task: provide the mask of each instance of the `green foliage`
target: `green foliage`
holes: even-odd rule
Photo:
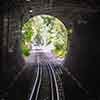
[[[27,47],[23,47],[22,50],[24,56],[29,56],[29,49]]]
[[[67,38],[67,30],[64,26],[61,21],[60,22],[57,18],[47,15],[40,15],[38,16],[32,17],[30,20],[23,25],[22,30],[24,31],[22,36],[22,40],[21,44],[23,55],[28,55],[29,53],[31,42],[36,43],[39,47],[39,45],[44,46],[46,46],[52,43],[54,45],[54,49],[53,47],[52,52],[58,56],[62,57],[66,54]]]
[[[64,57],[66,53],[67,52],[63,50],[59,50],[56,48],[52,50],[53,53],[59,57]]]

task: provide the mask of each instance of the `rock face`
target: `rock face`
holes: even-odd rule
[[[65,25],[66,27],[70,27],[70,25],[73,29],[73,32],[71,38],[69,36],[69,52],[65,59],[65,64],[64,62],[65,67],[67,67],[74,76],[78,78],[85,88],[86,87],[88,90],[90,95],[91,95],[98,98],[100,92],[99,79],[100,72],[99,66],[99,62],[100,48],[99,44],[100,40],[99,38],[100,28],[99,30],[100,22],[100,15],[99,6],[100,6],[97,1],[98,0],[90,0],[82,2],[83,1],[73,0],[31,0],[30,2],[23,0],[11,0],[9,3],[9,0],[8,0],[1,2],[0,11],[1,12],[0,19],[0,44],[1,58],[0,77],[1,81],[0,86],[1,90],[7,87],[9,83],[16,74],[23,66],[24,62],[21,53],[20,45],[21,35],[21,28],[22,24],[26,22],[30,17],[40,14],[47,14],[52,15],[56,17],[62,21]],[[33,10],[30,13],[29,10]],[[65,80],[66,78],[66,72],[65,74]]]

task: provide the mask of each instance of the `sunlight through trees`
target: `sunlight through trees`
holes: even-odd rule
[[[28,56],[29,55],[29,51],[33,49],[37,46],[41,48],[42,46],[42,48],[47,47],[51,47],[51,49],[52,53],[53,53],[57,56],[61,57],[65,57],[63,56],[68,52],[66,51],[67,45],[67,36],[68,32],[66,28],[62,22],[58,19],[55,17],[47,15],[37,15],[39,16],[35,16],[30,19],[23,25],[22,30],[22,37],[21,44],[22,52],[24,56]]]

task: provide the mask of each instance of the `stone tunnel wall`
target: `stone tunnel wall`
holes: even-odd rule
[[[72,41],[70,41],[70,46],[69,55],[67,55],[65,63],[65,67],[69,67],[68,68],[72,73],[80,82],[85,89],[88,90],[88,94],[91,96],[98,98],[98,97],[100,93],[99,79],[100,74],[100,70],[99,65],[100,65],[99,61],[100,51],[100,41],[99,37],[100,29],[100,14],[96,13],[98,14],[96,14],[89,16],[85,19],[87,21],[84,23],[80,23],[77,21],[73,22],[73,28],[74,28],[72,36]],[[65,88],[66,88],[66,84],[65,84]],[[66,81],[65,83],[67,82],[67,79]]]
[[[1,32],[2,30],[1,35],[1,52],[2,58],[1,65],[2,65],[0,69],[1,73],[0,72],[1,76],[0,74],[1,78],[1,84],[3,85],[0,85],[1,91],[3,87],[3,89],[5,89],[9,86],[11,81],[12,81],[19,71],[21,71],[21,70],[23,66],[22,66],[24,63],[24,61],[21,54],[20,44],[21,34],[21,23],[19,13],[15,12],[11,13],[7,12],[8,13],[3,13],[1,18],[0,16],[1,21],[0,19],[1,24],[0,26],[2,26],[0,30]]]

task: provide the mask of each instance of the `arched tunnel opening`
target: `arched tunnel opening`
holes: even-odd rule
[[[52,60],[54,57],[55,56],[55,60],[59,59],[59,61],[64,61],[65,55],[67,55],[68,51],[67,43],[68,41],[68,34],[69,30],[70,30],[70,33],[72,29],[68,30],[60,20],[55,17],[49,15],[41,14],[42,15],[38,15],[31,18],[25,23],[22,26],[22,35],[20,43],[21,51],[22,49],[22,54],[25,59],[26,62],[32,62],[32,60],[34,61],[31,57],[33,52],[36,53],[37,51],[41,52],[45,52],[49,53],[48,55],[53,57],[53,58],[51,58]]]
[[[0,64],[1,62],[0,69],[0,99],[3,100],[62,100],[100,100],[100,77],[99,79],[100,73],[100,69],[99,67],[100,63],[99,59],[100,53],[100,47],[99,45],[100,41],[99,37],[100,29],[99,31],[100,21],[100,5],[98,0],[84,0],[86,1],[78,0],[39,0],[41,1],[35,0],[5,0],[7,1],[2,0],[0,8],[0,47],[1,59]],[[51,57],[51,51],[55,59]],[[31,23],[31,20],[33,20],[35,22]],[[46,50],[48,46],[49,50]],[[49,51],[49,54],[46,52]],[[60,60],[62,61],[60,64]],[[47,26],[47,28],[44,27]],[[61,27],[64,26],[66,27]]]

